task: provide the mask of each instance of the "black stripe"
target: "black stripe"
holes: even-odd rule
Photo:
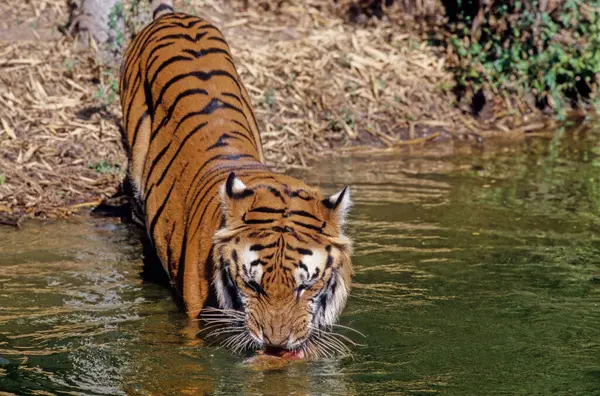
[[[250,261],[250,266],[252,267],[260,265],[265,265],[266,263],[265,261],[258,259],[256,259],[251,262]]]
[[[311,280],[312,280],[318,277],[318,276],[320,272],[320,270],[317,266],[315,269],[315,273],[311,276]]]
[[[302,243],[307,243],[305,242],[307,241],[300,237],[300,235],[295,232],[291,232],[291,236],[298,241]],[[293,229],[292,231],[294,231]]]
[[[244,280],[243,279],[244,284],[249,288],[256,292],[257,294],[262,295],[266,295],[266,293],[263,287],[257,282],[253,280],[248,281]]]
[[[206,90],[198,88],[193,88],[179,93],[167,111],[167,113],[156,128],[152,133],[150,138],[150,142],[152,142],[158,133],[163,127],[167,125],[174,113],[179,101],[186,97],[200,94],[204,95],[208,95],[208,92]],[[185,117],[181,119],[173,133],[175,133],[185,118],[189,118],[188,115],[192,113],[188,113]],[[198,114],[202,114],[202,110],[201,112]],[[157,103],[157,105],[161,103]]]
[[[300,260],[298,264],[299,268],[300,268],[306,271],[308,275],[309,271],[309,270],[307,266],[301,261]]]
[[[171,263],[172,250],[171,243],[173,236],[176,224],[177,223],[173,221],[171,229],[167,237],[166,243],[167,247],[167,253],[166,251],[167,257],[167,265],[168,269],[170,269]]]
[[[268,245],[255,244],[251,245],[250,250],[251,251],[261,251],[266,249],[273,248],[277,246],[277,242],[274,242]]]
[[[251,219],[249,220],[243,219],[244,223],[249,225],[252,224],[267,224],[272,223],[275,221],[274,219],[266,220]]]
[[[206,122],[199,125],[192,131],[187,135],[185,137],[181,142],[177,150],[163,171],[156,184],[159,185],[161,184],[170,168],[182,150],[188,140],[205,126],[208,124]],[[152,172],[152,168],[151,170],[150,172]]]
[[[163,87],[159,95],[157,102],[161,102],[160,101],[165,92],[171,85],[184,78],[189,77],[194,77],[200,79],[201,81],[205,81],[209,80],[213,76],[225,76],[230,78],[237,87],[238,91],[243,92],[244,88],[243,87],[238,80],[238,77],[226,71],[222,70],[214,70],[209,72],[196,71],[179,75],[168,81]],[[242,98],[243,103],[246,109],[252,109],[248,101],[244,98]],[[245,129],[251,134],[250,130],[244,126],[240,123],[238,124]],[[239,112],[246,118],[245,112],[241,111]],[[256,120],[254,116],[252,116],[255,125],[256,127]],[[234,68],[235,71],[235,65]]]
[[[220,37],[216,37],[212,36],[208,38],[207,39],[207,40],[216,41],[220,42],[228,46],[229,47],[227,42],[222,38]]]
[[[283,209],[278,209],[267,207],[257,207],[252,209],[248,212],[270,213],[278,213],[282,214],[286,211]]]
[[[158,154],[154,157],[152,162],[149,168],[148,172],[146,176],[146,180],[144,184],[144,190],[149,191],[148,188],[150,181],[150,177],[154,169],[162,158],[170,148],[170,144],[168,144],[160,150]],[[153,186],[156,184],[155,182]]]
[[[239,96],[236,95],[232,93],[227,92],[223,92],[222,95],[225,96],[230,97],[236,99],[241,105],[242,103],[242,101]]]
[[[196,59],[198,59],[204,57],[204,56],[217,53],[226,55],[226,57],[229,57],[230,55],[229,51],[226,50],[221,48],[206,48],[196,51],[192,49],[186,49],[182,51],[184,52],[191,55]]]
[[[289,213],[292,215],[299,215],[297,216],[307,217],[321,222],[323,221],[310,213],[309,213],[305,211],[302,210],[298,211],[290,211]]]
[[[173,191],[176,184],[177,184],[174,180],[165,198],[153,217],[150,224],[149,231],[150,235],[154,238],[154,230],[161,215],[165,208],[168,203],[170,196]],[[178,178],[184,173],[186,168],[187,168],[188,164],[186,164],[183,169]]]
[[[217,141],[217,142],[207,148],[206,151],[209,151],[219,147],[223,147],[227,146],[226,140],[229,139],[233,138],[232,136],[226,133],[225,133],[221,135]]]
[[[267,186],[267,190],[273,194],[274,196],[278,198],[285,204],[285,201],[279,190],[271,186]]]
[[[178,22],[171,22],[175,24],[177,24],[176,25],[186,29],[189,29],[202,22],[206,22],[206,21],[200,18],[197,18],[197,19],[193,21],[186,25]],[[205,24],[207,25],[200,26],[196,29],[200,29],[213,27],[214,29],[214,26],[210,24]]]
[[[258,146],[256,145],[256,141],[254,141],[254,134],[243,124],[237,120],[228,120],[230,121],[237,125],[242,127],[242,129],[244,129],[248,135],[245,135],[241,132],[230,132],[233,133],[238,134],[248,140],[252,146],[253,147],[257,150],[258,150]]]
[[[202,31],[204,32],[197,32],[193,38],[190,34],[184,33],[178,33],[170,34],[163,36],[159,37],[155,42],[156,43],[166,40],[175,39],[177,40],[182,39],[184,40],[195,44],[205,36],[209,33],[207,32]]]
[[[206,213],[206,212],[210,206],[210,204],[215,198],[214,194],[206,204],[199,218],[198,224],[197,225],[192,234],[192,238],[193,238],[200,228],[203,219]],[[200,207],[200,205],[198,205],[194,211],[194,215]],[[194,217],[192,216],[188,217],[193,221]]]
[[[282,233],[289,233],[293,232],[293,229],[287,226],[283,227],[279,226],[275,226],[271,228],[272,231]]]
[[[297,190],[289,193],[289,196],[292,198],[296,197],[306,201],[310,201],[314,199],[313,197],[309,195],[309,193],[304,190]]]
[[[246,140],[256,149],[256,143],[252,138],[247,135],[242,133],[243,132],[235,131],[231,131],[232,134],[240,136]],[[234,120],[230,120],[234,122],[236,121]]]
[[[304,255],[313,255],[313,253],[311,250],[300,247],[295,247],[289,246],[290,249]]]
[[[144,112],[140,118],[139,118],[135,128],[131,146],[131,150],[134,147],[138,137],[138,133],[142,123],[148,116],[148,112],[146,111],[144,111]]]
[[[253,134],[247,126],[242,124],[242,123],[236,120],[230,120],[233,122],[244,129],[249,135],[253,136]]]
[[[321,244],[322,242],[318,237],[309,233],[305,232],[301,231],[303,230],[298,230],[297,232],[302,235],[307,237],[311,239],[318,244]],[[328,235],[324,233],[323,233],[322,234],[326,236]]]
[[[150,196],[152,192],[154,185],[153,185],[146,191],[144,191],[144,208],[146,208],[148,199]]]
[[[243,115],[245,115],[244,114],[242,110],[228,103],[223,101],[218,98],[213,98],[205,107],[203,110],[205,113],[202,114],[211,114],[216,110],[225,108],[233,110]]]
[[[326,266],[324,267],[328,268],[332,266],[333,262],[333,258],[331,254],[328,254],[328,256],[326,262]]]
[[[173,45],[175,42],[171,41],[173,42],[164,43],[153,48],[151,52],[145,58],[150,59],[145,68],[147,72],[152,69],[154,63],[160,59],[162,54],[159,54],[155,56],[153,56],[155,52],[163,48]]]
[[[177,289],[180,293],[184,290],[183,286],[183,282],[186,264],[185,259],[187,250],[188,240],[187,241],[188,230],[187,223],[184,229],[184,234],[182,239],[182,243],[180,255],[178,263],[178,269],[176,282],[177,284]]]
[[[143,36],[138,35],[128,55],[129,59],[127,60],[125,69],[128,70],[132,62],[139,60],[141,53],[147,46],[151,40],[155,38],[155,34],[160,32],[163,30],[172,28],[178,26],[167,23],[161,23],[163,22],[153,25],[149,25],[147,30],[142,31]]]
[[[125,128],[128,132],[129,128],[130,115],[135,99],[135,97],[138,92],[140,83],[141,83],[141,76],[139,72],[138,72],[134,81],[134,88],[129,92],[133,92],[133,97],[129,98],[129,102],[126,112],[125,110],[123,116],[125,120]]]
[[[160,65],[155,72],[149,82],[150,85],[153,86],[161,71],[165,68],[174,63],[181,61],[190,61],[194,60],[194,59],[187,56],[179,55],[170,58],[162,63]],[[150,69],[149,66],[146,70],[146,79],[148,79]]]
[[[244,215],[242,217],[242,221],[246,224],[267,224],[271,223],[275,221],[274,219],[253,219],[247,220],[246,217],[247,214],[245,212]]]
[[[152,93],[151,88],[146,79],[143,84],[143,90],[145,98],[147,110],[150,115],[151,115],[153,121],[155,116],[154,112],[154,108],[155,108],[152,101]]]
[[[167,81],[162,88],[155,103],[161,103],[163,97],[168,89],[174,84],[185,78],[192,77],[198,79],[202,81],[206,81],[210,80],[214,76],[223,76],[229,78],[237,84],[238,83],[233,75],[228,72],[221,70],[215,70],[208,72],[197,71],[181,74],[180,74]]]
[[[172,12],[174,11],[172,7],[170,5],[166,4],[160,4],[153,12],[153,19],[156,19],[156,15],[159,13],[163,11],[167,11]]]
[[[322,232],[322,229],[319,227],[312,225],[296,221],[291,221],[295,224],[305,228],[313,230],[318,232]]]

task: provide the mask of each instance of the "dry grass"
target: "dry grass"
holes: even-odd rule
[[[305,167],[316,157],[359,150],[391,150],[407,144],[417,144],[447,136],[468,136],[501,130],[504,125],[483,127],[473,119],[463,116],[454,104],[452,76],[444,69],[444,59],[428,47],[420,37],[405,27],[389,12],[390,18],[367,25],[350,24],[344,19],[348,2],[325,0],[266,2],[262,0],[233,0],[229,2],[213,0],[175,1],[177,8],[206,16],[221,28],[229,41],[243,81],[252,97],[261,128],[268,163],[276,168]],[[113,88],[117,79],[116,72],[100,65],[93,51],[76,51],[77,41],[58,33],[56,21],[66,23],[68,11],[64,0],[42,0],[28,3],[11,0],[0,5],[4,18],[0,25],[0,220],[24,215],[63,216],[82,207],[90,206],[115,192],[124,172],[126,160],[121,148],[118,127],[120,108]]]
[[[120,164],[124,164],[117,125],[104,108],[103,98],[98,93],[107,77],[95,61],[92,53],[73,53],[73,41],[57,33],[55,21],[67,21],[65,2],[60,0],[49,0],[31,3],[12,1],[0,5],[5,23],[0,32],[0,167],[0,218],[27,215],[65,215],[87,201],[97,200],[113,192],[121,177]]]

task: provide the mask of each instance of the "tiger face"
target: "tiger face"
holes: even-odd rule
[[[323,198],[319,191],[310,188],[290,178],[282,177],[282,181],[260,181],[246,185],[232,173],[222,188],[222,206],[224,225],[215,235],[213,257],[215,266],[213,283],[221,308],[238,311],[232,316],[240,320],[237,326],[239,344],[246,346],[277,348],[287,351],[309,352],[319,344],[319,339],[334,323],[345,305],[350,287],[352,270],[350,261],[351,243],[343,234],[344,219],[351,204],[348,187],[329,198]]]

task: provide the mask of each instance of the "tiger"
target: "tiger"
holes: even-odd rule
[[[229,46],[220,30],[206,19],[175,11],[170,0],[152,0],[153,19],[129,43],[122,62],[119,88],[123,119],[123,139],[128,160],[126,181],[132,186],[133,215],[143,226],[176,294],[180,297],[189,320],[204,318],[229,326],[223,331],[233,334],[225,340],[235,347],[263,351],[270,350],[300,358],[311,355],[311,351],[336,349],[334,341],[326,342],[347,301],[353,274],[351,259],[352,241],[345,233],[346,218],[352,203],[348,186],[329,196],[297,179],[266,167],[259,129],[249,96],[236,69]],[[213,308],[207,302],[215,300]]]

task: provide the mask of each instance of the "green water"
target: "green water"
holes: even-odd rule
[[[348,230],[355,240],[355,284],[341,323],[365,333],[367,339],[349,335],[366,346],[353,348],[353,358],[294,363],[275,371],[253,371],[240,364],[244,358],[182,336],[186,319],[176,307],[167,288],[140,280],[141,252],[134,228],[104,219],[83,219],[57,223],[26,222],[21,231],[0,228],[0,391],[18,395],[73,394],[176,395],[180,394],[253,395],[309,394],[314,395],[446,394],[455,395],[525,394],[600,395],[600,148],[600,132],[578,131],[527,139],[501,148],[462,148],[430,149],[417,154],[405,152],[385,157],[368,156],[325,163],[305,178],[333,192],[343,180],[351,185],[355,205]]]

